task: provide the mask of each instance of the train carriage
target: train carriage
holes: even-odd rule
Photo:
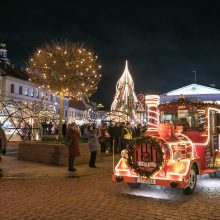
[[[121,158],[115,168],[112,177],[112,182],[124,182],[133,187],[138,187],[142,184],[149,184],[182,188],[185,194],[191,194],[195,190],[198,175],[208,174],[212,177],[219,177],[220,170],[220,149],[219,144],[220,122],[220,106],[202,102],[185,100],[183,97],[178,100],[173,101],[169,103],[159,105],[159,96],[152,95],[146,96],[146,100],[148,119],[148,130],[144,137],[133,140],[126,149],[121,152]]]

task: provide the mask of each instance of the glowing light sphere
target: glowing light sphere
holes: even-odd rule
[[[98,83],[101,79],[101,75],[97,74],[100,70],[101,66],[98,62],[97,58],[92,50],[86,48],[83,44],[75,43],[66,40],[62,42],[55,42],[47,43],[40,48],[35,50],[32,55],[29,59],[27,64],[28,66],[28,74],[31,80],[38,85],[42,86],[44,88],[50,88],[51,91],[58,94],[63,93],[64,96],[70,97],[74,99],[79,99],[84,96],[89,97],[96,91]]]

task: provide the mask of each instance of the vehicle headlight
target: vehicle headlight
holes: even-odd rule
[[[176,161],[173,167],[174,172],[177,173],[182,173],[184,170],[184,165],[182,161]]]

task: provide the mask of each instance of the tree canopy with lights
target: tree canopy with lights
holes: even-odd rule
[[[30,80],[35,83],[41,88],[60,96],[60,125],[62,122],[62,114],[63,96],[67,96],[73,99],[79,100],[84,97],[90,97],[96,90],[98,84],[101,79],[101,74],[99,73],[101,66],[98,61],[98,58],[92,50],[85,47],[84,44],[76,43],[71,42],[66,40],[66,41],[57,42],[53,42],[47,43],[41,47],[36,49],[31,56],[28,61],[27,65],[27,69]]]

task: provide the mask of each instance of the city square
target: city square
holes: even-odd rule
[[[15,2],[11,4],[7,2],[2,3],[0,17],[2,23],[0,35],[0,220],[41,219],[89,219],[147,219],[175,220],[184,219],[220,219],[220,105],[219,66],[220,34],[219,30],[220,18],[219,14],[220,4],[216,1],[207,3],[193,1],[188,5],[182,1],[169,2],[131,1],[82,1],[62,2],[49,0],[43,3],[31,1]]]
[[[6,177],[2,180],[0,189],[1,197],[0,203],[1,205],[0,215],[1,219],[168,219],[220,219],[219,205],[220,187],[218,179],[210,179],[207,175],[199,178],[196,190],[193,195],[188,196],[184,196],[181,190],[164,187],[159,187],[143,185],[138,189],[131,189],[127,184],[111,183],[111,158],[107,158],[102,162],[97,163],[99,170],[92,173],[88,169],[87,165],[82,165],[78,167],[79,171],[74,178],[67,178],[65,175],[65,168],[41,165],[35,163],[25,162],[20,162],[21,169],[8,168]],[[14,167],[20,167],[15,163]]]

